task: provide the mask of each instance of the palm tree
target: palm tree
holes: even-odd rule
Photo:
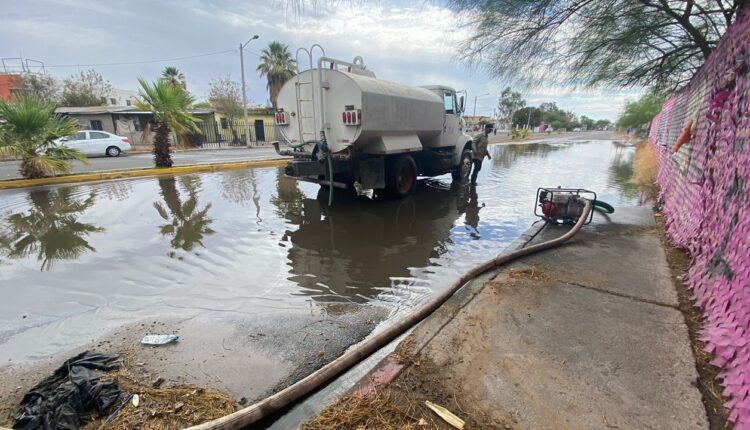
[[[150,84],[140,77],[138,80],[141,87],[138,100],[135,105],[139,110],[151,112],[157,125],[153,151],[155,164],[156,167],[171,167],[173,163],[170,154],[170,130],[177,135],[190,132],[201,133],[196,124],[200,119],[191,115],[189,111],[196,99],[180,86],[174,86],[163,80],[158,80]]]
[[[86,158],[77,151],[71,148],[53,143],[53,139],[74,134],[78,129],[76,121],[55,114],[55,104],[45,100],[33,93],[20,95],[15,102],[0,101],[0,117],[6,122],[0,126],[0,156],[16,157],[21,159],[19,171],[24,178],[39,178],[49,175],[68,172],[71,166],[69,159],[74,159],[87,163]]]
[[[285,82],[295,75],[296,71],[296,64],[288,50],[288,46],[276,41],[271,41],[267,48],[263,49],[260,58],[261,62],[257,68],[257,72],[263,77],[267,77],[267,88],[269,92],[272,105],[275,109],[277,106],[278,93]]]
[[[186,89],[186,79],[185,75],[174,66],[168,66],[163,70],[161,79],[167,82],[173,86],[182,86],[183,89]]]
[[[30,204],[29,212],[11,214],[7,218],[4,225],[0,227],[0,249],[8,258],[21,259],[36,253],[38,260],[42,262],[41,271],[50,270],[55,260],[76,259],[88,251],[97,251],[87,242],[88,235],[104,231],[104,229],[95,225],[80,222],[78,218],[94,204],[95,194],[91,193],[82,200],[74,195],[73,188],[60,188],[55,191],[43,189],[30,192],[28,197]]]

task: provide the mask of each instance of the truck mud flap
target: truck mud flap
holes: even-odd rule
[[[378,189],[385,188],[385,180],[384,157],[376,157],[374,158],[367,158],[359,161],[359,169],[360,177],[359,179],[363,189]]]

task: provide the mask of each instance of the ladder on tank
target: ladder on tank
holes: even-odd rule
[[[299,58],[300,51],[306,52],[309,62],[310,69],[314,69],[313,58],[313,52],[315,47],[319,48],[323,56],[325,56],[325,50],[318,44],[313,44],[310,49],[300,48],[296,51],[295,58],[297,66],[297,72],[295,84],[295,93],[297,106],[298,124],[300,143],[303,147],[305,142],[316,141],[319,139],[319,129],[322,129],[322,124],[318,123],[317,101],[315,95],[314,77],[314,72],[309,74],[310,81],[301,80],[299,67],[300,63]],[[304,89],[309,89],[309,92],[305,92]],[[311,124],[305,125],[306,122],[311,122]],[[323,73],[319,69],[317,73]]]

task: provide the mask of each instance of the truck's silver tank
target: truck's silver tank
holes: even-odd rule
[[[383,146],[383,136],[398,145],[414,146],[415,135],[423,146],[436,144],[443,129],[444,106],[441,96],[425,88],[413,87],[337,70],[322,69],[322,78],[324,90],[324,99],[321,104],[319,86],[319,69],[312,69],[300,73],[283,86],[278,97],[278,107],[286,113],[287,125],[279,126],[284,137],[292,145],[302,141],[317,140],[323,120],[329,147],[335,153],[351,145],[367,152],[379,152],[374,147]],[[358,125],[346,125],[342,116],[343,112],[354,109],[360,116]]]

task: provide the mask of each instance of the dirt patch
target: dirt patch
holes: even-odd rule
[[[710,364],[711,356],[704,349],[705,343],[700,340],[700,333],[704,326],[704,317],[692,298],[693,294],[688,288],[685,282],[688,270],[691,265],[691,259],[687,252],[681,249],[673,247],[666,239],[664,229],[664,218],[657,213],[656,219],[659,236],[663,244],[674,285],[678,294],[679,308],[683,315],[688,328],[689,335],[699,377],[697,383],[708,418],[711,430],[722,430],[735,428],[727,418],[727,411],[724,407],[725,400],[722,394],[722,388],[718,379],[719,371],[717,367]]]

